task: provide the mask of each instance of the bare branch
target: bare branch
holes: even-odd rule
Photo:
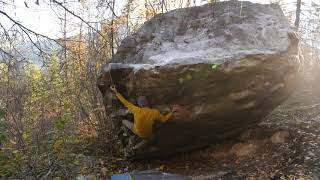
[[[1,53],[0,54],[4,54],[9,57],[12,58],[14,58],[14,56],[10,53],[4,50],[0,47],[0,52],[3,52]]]
[[[38,50],[41,54],[48,54],[42,50],[41,45],[36,43],[31,37],[30,34],[32,34],[36,36],[37,38],[40,37],[50,40],[56,43],[61,47],[66,48],[65,46],[60,43],[61,40],[51,38],[47,36],[36,32],[28,28],[17,21],[11,17],[5,12],[0,10],[0,14],[2,14],[5,16],[12,22],[21,29],[26,36],[27,36],[30,41]],[[8,33],[1,23],[0,26],[4,31],[8,39],[10,40],[9,34]],[[77,41],[75,40],[65,39],[61,41]],[[20,55],[23,57],[23,55],[16,50],[19,54]],[[67,48],[69,51],[73,52],[73,51]]]
[[[17,21],[12,18],[5,12],[0,10],[0,14],[3,14],[5,16],[11,21],[15,24],[19,26],[20,28],[26,30],[24,31],[29,32],[37,36],[38,36],[48,39],[57,43],[60,43],[57,40],[44,35],[39,33],[37,33],[34,31],[26,27]]]
[[[112,13],[114,17],[118,18],[119,17],[115,14],[114,10],[114,6],[113,5],[111,6],[109,2],[106,0],[106,2]]]
[[[70,14],[81,20],[83,22],[89,27],[99,34],[103,39],[107,41],[107,40],[101,32],[93,27],[91,26],[93,25],[91,25],[81,17],[77,15],[73,12],[67,8],[61,3],[63,2],[59,2],[55,0],[53,0],[51,1],[57,4],[66,11]]]
[[[11,39],[9,34],[3,25],[0,23],[0,26],[3,30],[6,38],[12,45],[13,43]],[[13,50],[19,54],[22,58],[22,61],[25,59],[21,53],[20,54],[20,50],[19,52],[13,45]],[[10,56],[15,57],[13,55]]]
[[[38,49],[41,54],[44,53],[46,52],[42,51],[41,47],[33,41],[31,37],[27,31],[25,29],[18,25],[19,28],[25,33],[32,44]]]
[[[17,21],[11,17],[5,12],[0,10],[0,14],[2,14],[6,17],[12,22],[20,28],[26,35],[30,41],[39,51],[41,55],[46,53],[42,50],[41,45],[38,44],[31,38],[30,33],[34,35],[38,38],[39,37],[45,38],[49,40],[53,41],[59,45],[62,46],[58,40],[54,39],[49,37],[36,32],[28,28]],[[4,27],[3,28],[4,30]]]

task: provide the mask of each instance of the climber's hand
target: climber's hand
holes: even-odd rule
[[[114,85],[110,86],[111,91],[114,91],[112,92],[117,93],[117,91]]]
[[[181,107],[178,105],[174,105],[171,107],[171,110],[174,114],[174,112],[178,112]]]

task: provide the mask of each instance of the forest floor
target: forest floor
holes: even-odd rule
[[[315,180],[320,178],[320,93],[320,89],[317,84],[317,78],[309,77],[303,80],[300,86],[287,101],[276,109],[260,124],[256,127],[249,130],[241,135],[238,140],[232,140],[203,149],[192,152],[177,155],[168,159],[147,161],[129,162],[120,158],[108,158],[103,160],[95,167],[99,172],[100,176],[106,172],[118,173],[144,170],[157,169],[170,173],[185,175],[197,180],[226,179],[309,179]]]

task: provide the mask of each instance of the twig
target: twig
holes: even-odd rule
[[[11,39],[9,34],[3,25],[0,23],[0,27],[2,28],[7,39],[12,45],[13,43]],[[21,56],[22,60],[21,61],[25,60],[25,59],[21,53],[20,54],[20,50],[19,52],[15,47],[12,48]],[[14,57],[10,52],[9,54],[13,57]]]
[[[318,104],[314,104],[309,106],[302,106],[296,108],[298,109],[310,109],[320,106],[320,103],[316,103]]]
[[[318,104],[315,104],[307,106],[302,106],[296,107],[289,109],[288,108],[288,112],[290,112],[300,110],[305,110],[315,108],[319,106],[320,106],[320,103],[316,103]]]
[[[39,33],[37,33],[34,31],[26,27],[17,21],[12,18],[5,12],[0,10],[0,14],[3,14],[5,16],[11,21],[15,24],[19,26],[21,29],[25,29],[24,30],[29,32],[37,36],[39,36],[50,40],[55,42],[59,44],[59,42],[55,39],[49,37]]]
[[[0,47],[0,51],[11,58],[14,58],[14,56],[6,51],[4,50]]]
[[[4,15],[6,17],[16,25],[26,34],[28,38],[35,47],[39,50],[40,54],[47,54],[41,49],[41,45],[36,44],[33,40],[30,35],[30,33],[35,35],[37,37],[42,37],[47,39],[53,41],[59,45],[63,47],[57,40],[41,34],[40,33],[36,33],[36,32],[26,27],[17,21],[15,20],[11,17],[5,12],[0,10],[0,14]]]
[[[71,11],[62,4],[62,2],[59,2],[55,0],[53,0],[51,1],[57,4],[61,7],[66,11],[72,15],[79,19],[83,22],[89,27],[99,34],[103,39],[107,41],[107,38],[106,40],[103,34],[101,34],[101,32],[93,27],[86,21],[84,19],[77,15],[73,12]]]
[[[113,6],[111,6],[109,2],[107,1],[109,0],[104,1],[106,2],[112,13],[114,17],[119,18],[115,13],[114,10]]]

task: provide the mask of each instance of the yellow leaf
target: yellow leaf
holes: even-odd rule
[[[70,109],[71,107],[71,103],[69,102],[64,102],[63,106],[64,106],[65,109]]]
[[[25,140],[27,140],[28,136],[26,132],[25,131],[22,135],[22,138]]]
[[[191,78],[193,78],[191,74],[187,74],[186,77],[186,79],[189,81],[193,79]]]
[[[53,146],[53,150],[54,152],[58,152],[60,150],[61,146],[62,144],[63,146],[64,141],[61,139],[57,140],[56,140]]]
[[[211,68],[214,70],[218,68],[218,65],[217,64],[213,64]]]

